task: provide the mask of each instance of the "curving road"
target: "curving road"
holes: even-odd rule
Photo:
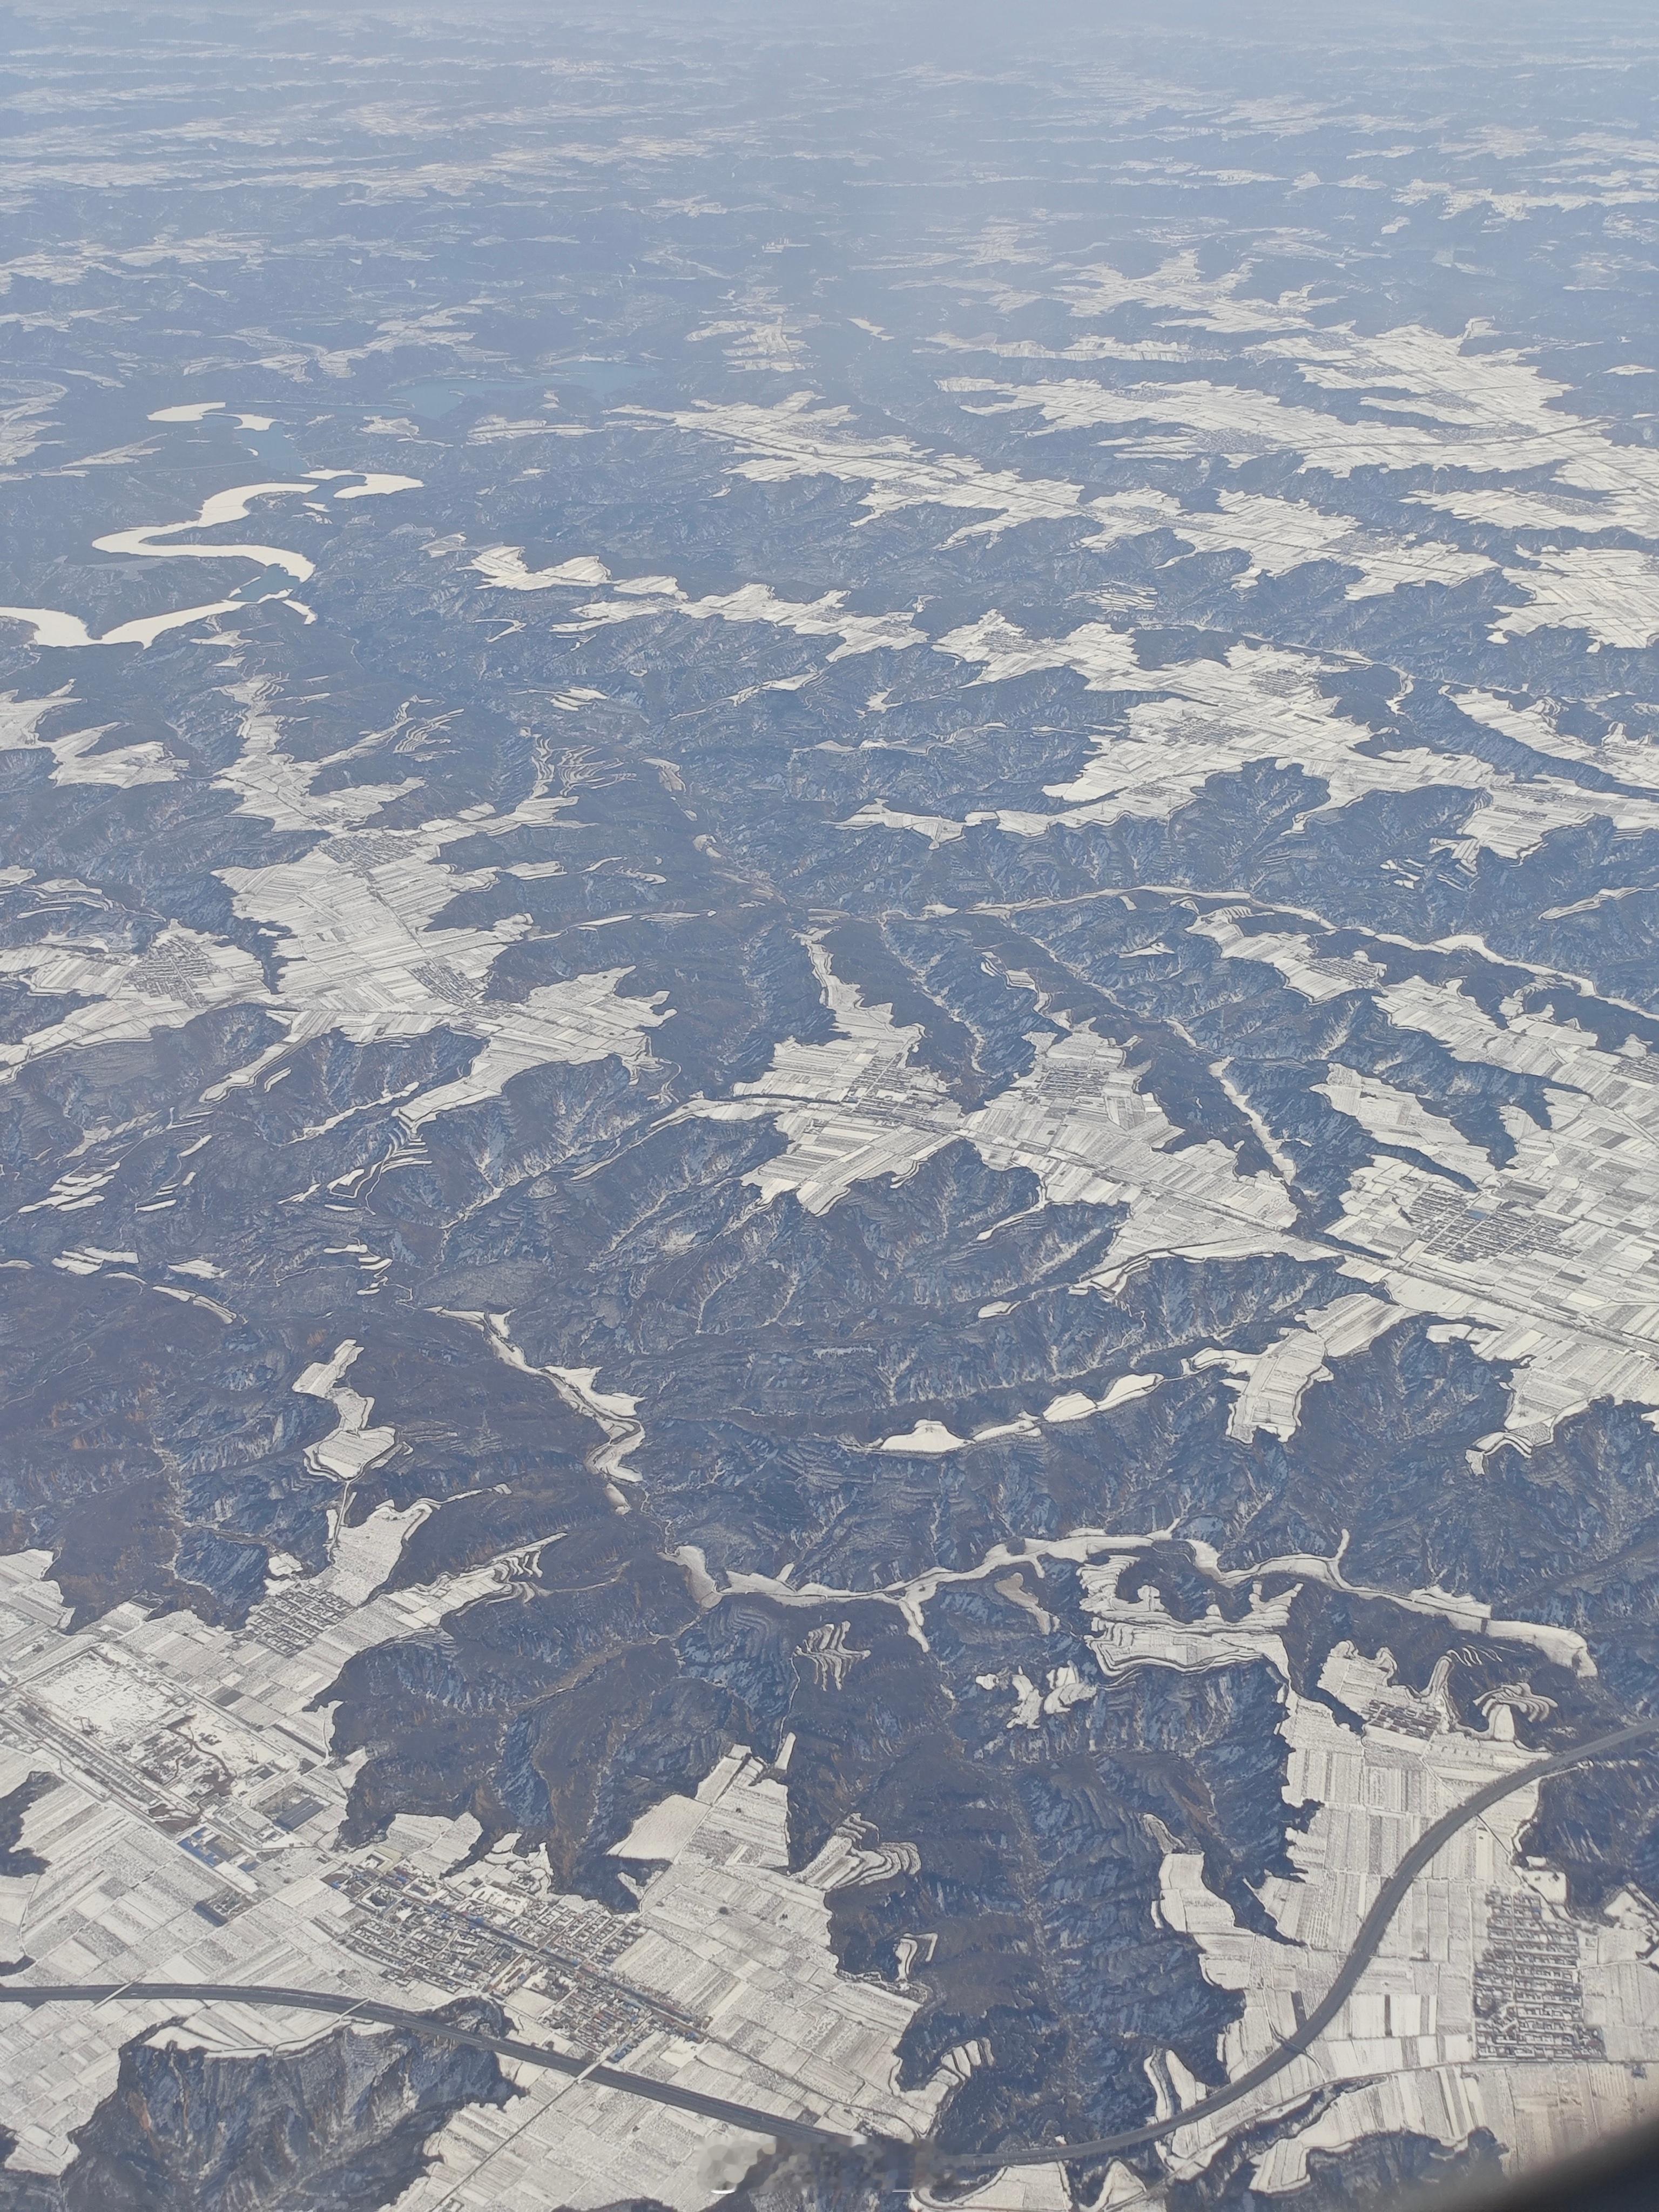
[[[1294,2033],[1254,2067],[1200,2101],[1162,2120],[1093,2141],[1006,2148],[992,2153],[925,2154],[929,2172],[980,2172],[1014,2166],[1096,2159],[1148,2144],[1233,2105],[1270,2080],[1308,2050],[1335,2018],[1380,1948],[1388,1929],[1415,1880],[1455,1834],[1503,1798],[1532,1784],[1659,1733],[1659,1721],[1644,1721],[1553,1754],[1489,1782],[1433,1823],[1406,1852],[1368,1911],[1325,1996]]]
[[[1107,2137],[965,2153],[934,2152],[924,2145],[907,2146],[929,2177],[994,2171],[1016,2166],[1097,2160],[1152,2143],[1237,2102],[1283,2070],[1313,2045],[1339,2013],[1374,1957],[1413,1882],[1454,1835],[1506,1796],[1590,1759],[1659,1735],[1659,1719],[1638,1723],[1528,1764],[1486,1784],[1430,1826],[1403,1856],[1368,1911],[1326,1994],[1291,2036],[1248,2071],[1190,2107],[1158,2121]],[[435,2039],[469,2046],[719,2121],[749,2132],[808,2145],[847,2148],[856,2140],[846,2134],[518,2039],[495,2037],[374,2000],[301,1988],[173,1982],[82,1984],[21,1984],[0,1981],[0,2002],[36,2006],[63,2002],[224,2002],[326,2014],[403,2028]]]

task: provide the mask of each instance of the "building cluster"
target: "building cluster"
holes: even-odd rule
[[[1454,1191],[1427,1188],[1412,1203],[1412,1224],[1419,1229],[1426,1251],[1466,1261],[1501,1260],[1560,1248],[1562,1230],[1536,1214],[1531,1201],[1543,1192],[1516,1194],[1512,1187],[1509,1194],[1495,1201],[1468,1198]]]
[[[1598,2058],[1606,2055],[1602,2033],[1585,2021],[1579,1938],[1572,1923],[1531,1892],[1509,1893],[1497,1889],[1488,1892],[1486,1944],[1473,1978],[1476,2056],[1484,2058],[1534,2059]]]
[[[738,1750],[718,1765],[695,1800],[666,1800],[617,1849],[638,1905],[628,1913],[557,1891],[542,1859],[508,1839],[482,1855],[476,1822],[398,1816],[373,1844],[343,1844],[351,1771],[331,1758],[324,1691],[356,1649],[432,1628],[448,1608],[494,1586],[495,1566],[416,1589],[375,1594],[397,1553],[392,1515],[344,1532],[319,1589],[279,1589],[242,1632],[125,1605],[75,1631],[40,1553],[0,1558],[0,1796],[23,1792],[17,1873],[0,1875],[0,1950],[30,1981],[65,1984],[196,1984],[204,1996],[0,2008],[0,2122],[18,2137],[12,2166],[50,2176],[73,2155],[73,2134],[115,2086],[123,2045],[152,2031],[227,2052],[294,2047],[331,2030],[326,2015],[239,2002],[236,1990],[274,1985],[429,2011],[465,1993],[501,2002],[516,2036],[769,2112],[920,2134],[967,2058],[917,2092],[898,2089],[896,2051],[917,2001],[840,1972],[830,1943],[826,1892],[848,1868],[789,1872],[785,1793],[769,1769]],[[561,2202],[598,2208],[640,2193],[684,2209],[708,2202],[712,2172],[742,2172],[757,2147],[754,2132],[539,2069],[511,2067],[522,2095],[504,2110],[467,2108],[434,2142],[435,2165],[402,2212],[545,2212],[547,2173],[561,2173]],[[307,1610],[318,1623],[310,1642],[270,1632]]]
[[[1424,2134],[1451,2148],[1485,2128],[1525,2164],[1563,2154],[1581,2142],[1649,2116],[1659,2047],[1659,1973],[1651,1964],[1659,1929],[1634,1899],[1589,1929],[1568,1914],[1561,1876],[1528,1861],[1520,1844],[1538,1804],[1536,1787],[1522,1786],[1454,1833],[1407,1890],[1372,1961],[1326,2032],[1281,2075],[1212,2121],[1196,2120],[1171,2140],[1170,2161],[1179,2174],[1201,2172],[1234,2131],[1310,2100],[1309,2122],[1281,2133],[1255,2164],[1255,2186],[1273,2192],[1304,2187],[1311,2158],[1375,2134]],[[1304,1829],[1289,1838],[1293,1875],[1270,1875],[1259,1893],[1277,1933],[1245,1929],[1205,1883],[1201,1856],[1172,1850],[1165,1856],[1163,1917],[1197,1942],[1207,1978],[1240,1993],[1243,2011],[1221,2040],[1228,2075],[1244,2072],[1286,2037],[1335,1977],[1364,1919],[1407,1851],[1435,1822],[1492,1779],[1517,1771],[1534,1756],[1497,1723],[1478,1732],[1457,1723],[1448,1699],[1395,1680],[1393,1658],[1337,1646],[1319,1680],[1332,1705],[1286,1691],[1287,1797],[1310,1809]],[[1203,2093],[1170,2056],[1172,2098],[1195,2103]],[[1362,1730],[1337,1717],[1341,1711],[1365,1716]]]
[[[519,1913],[507,1926],[477,1909],[486,1899],[499,1910],[502,1903],[493,1883],[481,1884],[470,1894],[455,1881],[434,1881],[370,1850],[324,1877],[353,1907],[331,1926],[335,1940],[379,1966],[388,1978],[405,1987],[417,1983],[505,1997],[528,1986],[556,2002],[561,2033],[579,2046],[616,2061],[629,2054],[653,2028],[696,2034],[699,2022],[629,1985],[608,1970],[633,1938],[628,1924],[601,1911],[560,1912],[556,1900]]]

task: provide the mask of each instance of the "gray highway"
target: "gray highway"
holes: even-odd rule
[[[797,2142],[846,2148],[854,2138],[806,2121],[759,2110],[538,2044],[488,2034],[373,1999],[295,1987],[185,1982],[137,1981],[94,1984],[0,1984],[0,2002],[36,2007],[53,2003],[104,2003],[118,1998],[136,2003],[227,2002],[246,2006],[314,2012],[404,2029],[432,2039],[489,2051],[498,2056],[719,2121],[743,2130]]]
[[[1535,1761],[1484,1785],[1437,1820],[1407,1850],[1365,1916],[1328,1990],[1293,2033],[1254,2067],[1197,2103],[1165,2118],[1103,2138],[1072,2143],[1010,2148],[992,2153],[926,2154],[929,2172],[985,2172],[1019,2165],[1098,2159],[1155,2142],[1241,2100],[1282,2071],[1316,2042],[1340,2010],[1378,1950],[1389,1925],[1415,1881],[1454,1835],[1507,1796],[1557,1773],[1659,1734],[1659,1720],[1630,1725]]]
[[[1364,1917],[1329,1988],[1293,2033],[1254,2067],[1188,2108],[1140,2127],[1093,2140],[1006,2147],[987,2152],[934,2152],[926,2146],[909,2147],[929,2177],[989,2172],[1013,2166],[1094,2160],[1153,2142],[1247,2098],[1310,2048],[1336,2016],[1370,1965],[1413,1882],[1454,1835],[1509,1795],[1594,1759],[1659,1735],[1659,1719],[1634,1723],[1528,1764],[1482,1786],[1429,1827],[1404,1855]],[[0,2002],[36,2006],[127,1999],[135,2003],[219,2002],[318,2013],[398,2027],[439,2040],[483,2049],[507,2058],[788,2142],[847,2148],[855,2138],[811,2122],[737,2103],[524,2040],[492,2036],[368,1998],[282,1986],[162,1982],[52,1984],[0,1982]]]

